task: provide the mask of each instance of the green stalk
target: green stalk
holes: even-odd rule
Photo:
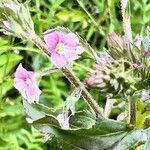
[[[129,123],[133,125],[137,124],[136,123],[136,101],[135,96],[134,98],[133,96],[129,98]]]

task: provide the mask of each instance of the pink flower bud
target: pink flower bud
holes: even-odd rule
[[[111,49],[111,46],[113,48],[117,48],[118,50],[118,48],[122,50],[123,50],[123,42],[122,37],[118,36],[115,32],[110,32],[112,33],[109,33],[108,41],[108,45]]]

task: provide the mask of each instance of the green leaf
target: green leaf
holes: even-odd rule
[[[37,124],[33,123],[34,127],[44,134],[45,136],[49,135],[54,135],[59,142],[62,147],[62,149],[67,150],[73,149],[78,150],[89,150],[93,149],[96,150],[100,150],[99,147],[102,150],[107,149],[112,147],[117,143],[121,141],[133,127],[130,126],[125,123],[112,120],[108,119],[100,119],[96,121],[94,116],[90,117],[90,112],[82,111],[84,112],[79,112],[75,114],[74,118],[71,118],[70,122],[71,126],[76,125],[79,127],[77,128],[73,128],[68,130],[64,130],[59,127],[54,123],[52,121],[48,121],[48,118],[44,117],[35,121],[36,123]],[[40,121],[42,120],[43,122]]]
[[[70,121],[71,127],[81,128],[84,129],[88,129],[92,127],[94,124],[95,126],[96,120],[96,116],[92,115],[94,114],[92,113],[87,110],[83,110],[83,111],[76,112],[75,115],[74,115],[70,117]]]
[[[71,96],[67,97],[67,98],[65,102],[64,111],[66,111],[70,110],[73,115],[75,114],[75,105],[78,100],[79,99],[74,96]]]
[[[55,109],[51,107],[48,107],[40,103],[36,103],[32,104],[32,107],[41,112],[44,112],[45,114],[55,116],[55,117],[62,112],[62,109]]]
[[[46,107],[43,107],[42,105],[36,104],[30,104],[25,100],[23,100],[23,105],[27,114],[30,119],[32,119],[32,123],[35,124],[52,124],[56,126],[60,127],[58,122],[55,116],[54,115],[46,114],[45,112],[41,111],[40,110],[40,109],[36,109],[37,106],[39,108],[39,105],[41,109],[41,106],[44,108],[44,111],[46,108],[46,112],[47,110]]]
[[[11,80],[9,79],[5,81],[1,84],[3,85],[0,85],[0,95],[3,97],[11,88],[12,90],[13,85]]]
[[[4,55],[0,55],[0,61],[1,59],[0,64],[0,79],[4,79],[2,78],[5,77],[12,69],[22,58],[22,56],[15,54],[2,54]]]
[[[120,141],[120,142],[116,144],[117,145],[113,147],[113,150],[131,150],[144,143],[146,139],[147,138],[145,133],[141,130],[135,130],[130,132]]]
[[[133,127],[125,123],[109,119],[105,119],[101,118],[96,121],[96,119],[94,115],[93,117],[89,111],[84,111],[75,113],[75,115],[71,117],[70,122],[70,127],[72,127],[68,130],[65,130],[61,129],[58,122],[54,112],[52,114],[46,114],[51,112],[48,108],[43,105],[39,104],[35,104],[31,105],[28,102],[24,101],[24,106],[29,117],[33,119],[34,119],[33,124],[33,126],[41,132],[42,132],[45,137],[47,137],[53,135],[62,147],[62,150],[68,150],[72,149],[77,150],[93,150],[91,149],[98,150],[117,150],[115,149],[122,150],[129,150],[137,146],[142,142],[143,142],[143,132],[140,130],[136,130],[130,131],[134,128]]]
[[[146,133],[148,138],[147,141],[143,147],[143,150],[150,150],[150,128],[149,128],[145,130],[145,134]]]
[[[112,133],[106,134],[102,134],[99,132],[95,132],[95,129],[93,129],[93,133],[89,134],[88,129],[86,130],[82,129],[76,130],[65,130],[49,125],[36,125],[35,128],[36,128],[45,135],[54,135],[59,143],[60,146],[62,150],[71,150],[69,149],[78,150],[130,150],[137,147],[145,142],[146,137],[144,132],[141,130],[134,130],[129,132],[125,131],[120,132],[120,131]]]
[[[63,130],[59,128],[52,126],[40,125],[36,125],[38,126],[35,126],[38,130],[42,132],[44,135],[51,134],[55,135],[61,146],[59,147],[62,147],[62,150],[71,150],[69,149],[76,150],[102,150],[107,149],[124,137],[126,134],[126,132],[121,132],[113,134],[106,135],[102,135],[99,133],[93,135],[89,135],[87,131],[82,132],[82,135],[79,135],[79,131],[83,131],[82,130],[82,129],[78,131],[79,130]]]
[[[45,115],[44,113],[39,111],[33,107],[31,106],[33,105],[29,104],[26,100],[23,100],[23,105],[28,116],[30,118],[34,121],[42,118],[46,116]]]

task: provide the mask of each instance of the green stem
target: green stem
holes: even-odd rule
[[[133,96],[129,98],[129,122],[130,124],[135,125],[136,123],[136,100]]]
[[[94,111],[98,118],[99,117],[103,117],[102,113],[102,109],[92,97],[85,87],[80,81],[79,79],[70,68],[65,67],[60,69],[64,74],[69,81],[76,87],[82,87],[82,92],[81,94],[84,99],[88,104]],[[49,56],[51,55],[46,44],[36,35],[32,36],[32,37],[30,36],[32,42],[38,47],[45,53]]]
[[[77,0],[77,1],[80,6],[88,16],[93,24],[98,30],[100,34],[104,36],[105,34],[101,27],[100,26],[95,20],[92,16],[87,10],[84,5],[80,0]]]
[[[55,67],[51,68],[53,67],[48,67],[50,68],[45,68],[45,69],[39,72],[36,73],[39,74],[41,77],[44,76],[48,75],[57,71],[59,70]]]

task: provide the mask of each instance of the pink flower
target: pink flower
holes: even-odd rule
[[[60,32],[56,31],[49,33],[44,36],[44,39],[49,48],[49,50],[51,54],[51,61],[57,66],[55,67],[61,68],[65,66],[68,62],[75,60],[79,58],[79,54],[80,54],[84,51],[82,47],[80,46],[79,45],[79,40],[77,36],[73,33],[64,34]]]
[[[37,102],[39,101],[39,97],[41,93],[41,91],[38,86],[33,72],[31,71],[27,71],[27,70],[23,68],[21,64],[20,63],[15,73],[14,86],[21,94],[29,103]]]

